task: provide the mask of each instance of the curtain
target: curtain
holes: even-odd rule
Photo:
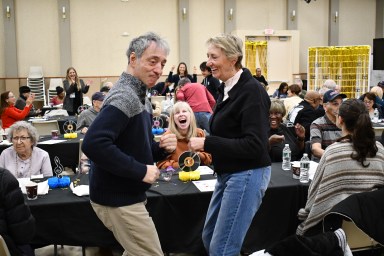
[[[325,80],[329,79],[333,79],[337,84],[341,86],[341,91],[350,98],[357,98],[369,90],[368,86],[369,76],[369,66],[370,46],[341,46],[339,47],[332,46],[328,47],[309,47],[308,62],[308,73],[309,81],[308,88],[311,90],[317,90],[321,88]]]
[[[253,75],[256,73],[256,68],[259,67],[262,69],[262,73],[267,81],[268,79],[267,57],[267,41],[246,41],[245,44],[245,66],[250,70]]]

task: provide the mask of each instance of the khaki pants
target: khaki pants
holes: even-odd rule
[[[112,231],[116,239],[122,246],[125,250],[123,256],[136,256],[140,255],[163,256],[163,254],[158,236],[153,221],[145,207],[145,202],[143,202],[132,205],[120,207],[110,207],[101,205],[91,202],[91,204],[98,217],[108,229]]]

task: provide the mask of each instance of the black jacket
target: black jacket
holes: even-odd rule
[[[67,110],[69,112],[76,112],[77,114],[77,110],[79,106],[83,105],[83,94],[87,93],[89,89],[89,86],[85,84],[83,80],[79,79],[81,85],[81,89],[79,91],[76,84],[71,85],[68,80],[64,80],[63,82],[64,88],[66,94],[63,105],[63,109]],[[72,92],[73,94],[74,92],[75,96],[75,98],[71,97]]]
[[[342,221],[343,219],[352,220],[358,228],[379,243],[384,244],[384,203],[383,205],[384,197],[384,188],[373,191],[353,194],[344,200],[334,206],[326,216],[323,223],[324,227],[324,231],[333,230],[341,227]]]
[[[206,137],[204,147],[205,151],[212,154],[214,168],[217,173],[230,173],[269,166],[271,162],[268,152],[269,130],[269,119],[270,99],[265,89],[252,76],[248,69],[244,69],[239,80],[228,93],[229,97],[223,102],[223,85],[219,87],[220,94],[213,114],[210,120],[210,127],[211,135]]]
[[[211,75],[209,75],[203,79],[202,84],[206,87],[213,97],[214,97],[215,101],[217,101],[219,94],[218,88],[220,87],[220,81],[216,78]]]
[[[294,122],[294,124],[300,123],[305,129],[305,141],[308,141],[310,138],[310,126],[313,121],[320,117],[324,115],[324,112],[317,109],[315,109],[306,101],[304,100],[298,104],[303,106],[303,108],[297,114],[297,115]]]
[[[9,249],[12,256],[22,255],[17,248],[17,245],[24,245],[29,243],[35,235],[35,221],[28,207],[24,201],[24,197],[19,187],[19,184],[16,178],[6,169],[0,168],[0,233],[3,237]]]

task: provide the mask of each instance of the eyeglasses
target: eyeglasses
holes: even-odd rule
[[[15,96],[13,95],[11,95],[7,97],[8,99],[11,98],[15,98]]]
[[[25,140],[32,138],[30,137],[26,137],[23,136],[19,137],[14,137],[13,136],[12,141],[18,142],[20,140],[22,142],[27,141]]]
[[[371,100],[365,101],[364,99],[364,104],[373,104],[373,100]]]

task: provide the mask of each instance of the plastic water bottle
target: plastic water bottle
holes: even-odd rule
[[[376,123],[379,121],[379,112],[377,108],[375,108],[374,113],[373,122]]]
[[[310,161],[308,157],[307,153],[304,153],[302,159],[301,157],[300,166],[300,179],[299,179],[301,183],[308,183],[309,181],[309,175]]]
[[[285,170],[291,170],[291,151],[289,147],[289,144],[285,144],[285,146],[283,150],[282,157],[282,169]]]

